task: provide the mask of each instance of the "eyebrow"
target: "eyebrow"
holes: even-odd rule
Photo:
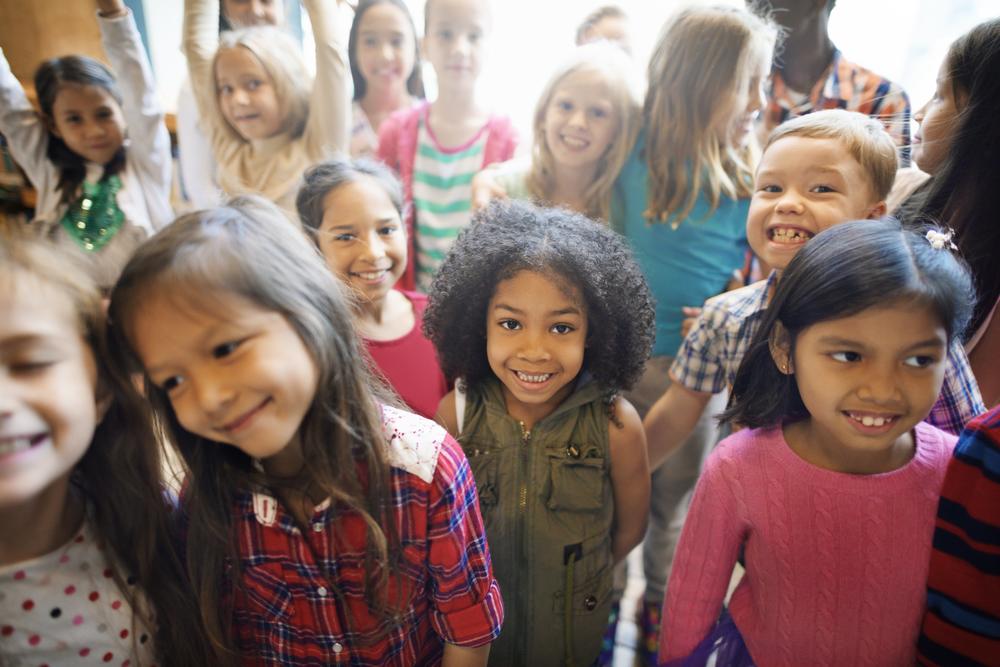
[[[846,346],[856,348],[866,348],[867,346],[855,340],[834,336],[825,336],[818,341],[820,344]],[[946,343],[939,337],[933,337],[915,343],[905,348],[907,351],[917,349],[931,347],[943,347]]]
[[[40,333],[27,333],[16,335],[0,340],[0,350],[8,351],[39,344],[48,344],[58,346],[58,336],[52,334]]]
[[[583,315],[580,309],[574,306],[569,306],[571,307],[551,311],[546,315],[550,316],[573,315]],[[493,310],[498,310],[502,309],[518,315],[523,315],[524,311],[502,303],[496,303]]]

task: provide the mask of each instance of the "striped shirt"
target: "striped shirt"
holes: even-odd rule
[[[778,68],[772,69],[767,97],[767,105],[763,119],[767,132],[786,120],[823,109],[840,108],[865,114],[881,121],[900,148],[900,167],[907,167],[910,163],[910,131],[911,109],[907,94],[899,85],[873,72],[845,59],[839,50],[835,50],[830,65],[809,92],[804,93],[788,89]]]
[[[471,222],[471,184],[473,176],[483,167],[483,156],[488,134],[486,125],[465,145],[455,148],[443,148],[432,134],[424,115],[419,123],[413,178],[413,203],[416,217],[415,234],[417,288],[425,292],[429,291],[432,279],[460,233]]]
[[[918,644],[918,663],[925,665],[1000,665],[1000,405],[988,413],[970,423],[960,437],[947,471],[939,504],[928,578],[927,607]]]
[[[762,322],[773,287],[777,281],[777,273],[772,271],[768,279],[712,298],[705,302],[703,311],[682,344],[670,370],[670,377],[692,391],[707,393],[718,393],[734,382],[738,368]],[[961,342],[956,338],[948,349],[947,365],[941,393],[926,420],[938,428],[957,435],[969,420],[986,410]]]

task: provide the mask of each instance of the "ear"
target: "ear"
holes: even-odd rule
[[[887,205],[885,200],[882,200],[867,210],[866,218],[869,219],[876,220],[881,218],[887,214]]]
[[[46,114],[41,114],[45,126],[48,131],[52,134],[58,138],[63,139],[54,120],[52,117]]]
[[[791,338],[789,332],[780,321],[775,323],[768,340],[769,350],[777,368],[782,374],[789,375],[794,374],[794,365],[792,357],[791,344]]]

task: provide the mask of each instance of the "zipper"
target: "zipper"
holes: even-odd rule
[[[527,485],[526,481],[528,462],[529,464],[528,447],[531,437],[531,431],[526,429],[523,421],[519,421],[522,439],[522,449],[520,457],[522,462],[522,469],[521,482],[519,492],[519,511],[522,515],[526,512],[527,498]]]
[[[521,446],[519,454],[518,479],[518,514],[515,522],[516,530],[515,548],[519,558],[524,554],[526,538],[525,533],[527,529],[527,483],[530,472],[530,458],[528,446],[531,438],[531,431],[526,429],[523,421],[518,421],[521,432]],[[526,647],[524,643],[529,637],[528,628],[524,626],[528,615],[527,613],[517,615],[521,621],[517,636],[523,638],[515,644],[514,658],[516,664],[523,664],[525,659]],[[526,594],[522,592],[521,580],[516,582],[516,589],[519,593],[518,598],[521,608],[526,608]]]

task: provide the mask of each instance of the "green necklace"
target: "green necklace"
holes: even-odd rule
[[[82,182],[82,193],[78,199],[71,204],[61,221],[62,226],[83,249],[89,252],[96,252],[109,242],[122,226],[124,222],[124,214],[117,205],[116,196],[121,187],[121,181],[117,175],[113,175],[96,183]]]

